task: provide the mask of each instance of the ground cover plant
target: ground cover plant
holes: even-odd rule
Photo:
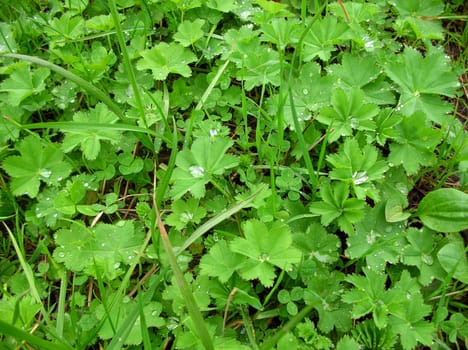
[[[466,72],[468,33],[465,1],[419,0],[334,1],[202,0],[53,0],[0,3],[0,194],[1,239],[0,256],[0,344],[4,349],[406,349],[463,349],[468,345],[467,296],[468,165]]]

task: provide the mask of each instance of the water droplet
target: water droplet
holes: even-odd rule
[[[116,262],[113,266],[114,269],[118,269],[120,266],[120,262]]]
[[[61,252],[59,254],[58,252],[58,256],[61,258],[64,258],[65,257],[65,253]]]
[[[430,265],[432,265],[434,262],[433,258],[432,257],[432,256],[425,254],[422,255],[422,260],[425,264]]]
[[[192,220],[194,216],[193,213],[187,212],[185,212],[180,215],[180,218],[183,223],[184,222],[188,222]]]
[[[369,180],[368,176],[366,171],[362,171],[364,172],[355,172],[353,175],[353,181],[355,185],[359,185],[364,183],[368,181],[366,180]]]
[[[303,89],[303,91],[302,91],[304,95],[307,95],[309,93],[308,89]]]
[[[151,313],[152,316],[157,316],[158,315],[158,311],[157,310],[153,310]]]
[[[49,169],[42,169],[40,172],[40,176],[42,176],[44,178],[48,179],[52,175],[52,171]]]
[[[89,187],[89,183],[87,182],[86,182],[82,185],[85,187]]]
[[[126,258],[128,258],[128,260],[132,260],[134,257],[130,255]]]
[[[218,130],[216,129],[210,129],[209,134],[210,132],[210,137],[212,138],[218,134]]]
[[[200,178],[204,176],[204,168],[200,166],[191,166],[189,169],[190,174],[194,177],[196,178]]]
[[[269,254],[265,253],[262,253],[260,257],[257,259],[261,262],[268,262],[270,259]]]

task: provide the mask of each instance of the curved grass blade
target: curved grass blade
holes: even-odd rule
[[[159,226],[160,236],[172,270],[178,286],[189,314],[194,324],[197,333],[205,349],[210,350],[214,350],[214,346],[211,338],[200,310],[197,304],[190,288],[186,280],[182,271],[179,266],[166,230],[159,214],[159,211],[154,201],[154,207],[158,228]]]
[[[240,201],[228,209],[215,216],[206,222],[193,232],[192,234],[178,250],[177,249],[176,256],[177,256],[190,246],[190,245],[216,225],[225,220],[242,209],[248,206],[256,199],[258,195],[266,189],[266,185],[263,185],[244,200]]]

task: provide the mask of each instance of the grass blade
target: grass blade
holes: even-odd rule
[[[298,140],[299,145],[307,168],[309,173],[310,178],[312,187],[312,191],[318,184],[317,177],[313,167],[312,163],[306,143],[303,134],[301,126],[299,122],[297,112],[295,106],[294,99],[291,87],[289,87],[289,93],[291,108],[293,119],[295,129]]]
[[[123,32],[121,27],[117,10],[115,0],[111,0],[109,3],[110,10],[114,23],[119,44],[121,52],[123,57],[123,61],[128,78],[132,87],[133,92],[139,113],[140,117],[140,120],[145,127],[147,127],[145,112],[142,101],[136,78],[126,46],[124,37]]]
[[[172,245],[170,241],[163,223],[162,223],[156,203],[154,203],[155,207],[154,207],[157,219],[157,224],[159,228],[162,242],[179,289],[181,293],[190,316],[200,339],[205,349],[210,350],[214,350],[214,346],[210,335],[209,334],[202,315],[197,305],[194,297],[187,282],[184,277],[183,273],[177,263],[176,257],[174,253]]]
[[[228,209],[215,216],[206,222],[193,232],[192,234],[178,250],[177,249],[176,255],[180,254],[199,238],[215,226],[249,205],[256,199],[258,195],[266,189],[266,186],[260,186],[257,190],[244,200],[240,201]]]

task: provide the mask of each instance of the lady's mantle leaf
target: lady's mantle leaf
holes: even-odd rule
[[[408,175],[413,175],[417,173],[421,166],[427,166],[432,164],[436,160],[434,150],[440,140],[442,135],[440,131],[426,125],[426,117],[424,113],[418,112],[411,116],[404,118],[402,122],[394,127],[399,134],[394,143],[390,144],[390,153],[388,160],[395,165],[402,165],[406,171]]]
[[[226,283],[231,276],[237,269],[241,267],[245,259],[244,257],[230,250],[226,241],[222,240],[214,245],[210,250],[209,254],[204,255],[200,262],[201,274],[216,277],[218,277],[221,283]]]
[[[330,183],[324,182],[321,188],[320,193],[323,200],[315,202],[310,205],[310,211],[321,216],[321,223],[326,226],[335,220],[336,220],[341,230],[349,234],[354,232],[353,224],[360,221],[363,217],[363,210],[366,205],[364,201],[354,198],[349,198],[349,185],[343,182],[333,183],[333,185]]]
[[[198,224],[201,220],[206,215],[206,211],[204,207],[199,207],[199,202],[196,198],[191,198],[186,201],[181,200],[177,200],[172,203],[172,213],[167,217],[166,222],[168,225],[173,226],[178,230],[182,230],[184,228],[189,224]]]
[[[424,57],[416,50],[411,48],[406,48],[403,54],[389,62],[385,67],[385,71],[392,80],[399,85],[401,94],[399,104],[399,108],[403,114],[409,116],[418,111],[422,111],[434,122],[441,123],[444,119],[444,115],[449,110],[437,95],[441,95],[450,97],[454,97],[459,83],[456,74],[451,70],[448,59],[444,56],[443,52],[436,51],[431,53]]]
[[[127,265],[133,262],[135,255],[135,251],[140,250],[144,237],[143,231],[136,231],[133,222],[129,221],[120,221],[113,225],[105,224],[98,224],[92,229],[85,228],[82,224],[76,222],[68,229],[59,230],[56,234],[56,243],[57,247],[54,252],[54,258],[59,262],[63,262],[67,268],[75,272],[83,272],[91,276],[104,275],[108,280],[113,279],[122,273],[121,264]]]
[[[181,45],[176,43],[172,43],[168,44],[163,42],[148,50],[141,52],[142,58],[137,63],[137,68],[140,70],[149,69],[152,71],[153,75],[156,80],[165,80],[169,73],[174,73],[179,74],[185,77],[189,77],[191,74],[191,70],[188,64],[196,61],[197,59],[195,55],[190,50],[186,49]]]
[[[120,132],[104,129],[97,131],[91,128],[89,129],[74,129],[70,128],[70,130],[65,131],[66,135],[63,141],[62,149],[67,153],[79,146],[86,158],[90,160],[95,160],[98,156],[101,149],[101,141],[108,141],[115,145],[120,139]],[[73,116],[73,121],[80,123],[87,123],[108,125],[116,123],[119,119],[114,114],[110,112],[107,106],[103,104],[98,104],[95,109],[87,111],[80,111]]]
[[[205,190],[205,185],[211,180],[214,175],[222,175],[226,169],[234,167],[238,164],[238,159],[232,155],[226,154],[226,152],[232,144],[231,140],[227,138],[200,137],[194,141],[190,150],[184,150],[179,153],[176,160],[177,167],[174,171],[172,177],[174,184],[172,188],[171,193],[174,199],[178,199],[187,192],[191,192],[194,197],[199,198],[203,197]]]
[[[174,34],[174,39],[178,42],[185,47],[190,46],[198,40],[202,38],[204,33],[201,27],[204,25],[205,21],[201,19],[197,19],[192,22],[186,20],[179,24],[178,28],[177,33]]]
[[[368,103],[368,104],[363,103],[364,97],[364,93],[358,89],[353,89],[348,93],[342,89],[336,89],[332,94],[331,101],[332,107],[325,107],[320,110],[317,120],[324,124],[333,126],[333,130],[329,135],[329,141],[333,142],[339,139],[340,136],[352,136],[355,129],[368,131],[375,130],[375,123],[372,119],[379,113],[379,109],[377,105]]]
[[[69,176],[71,169],[70,164],[63,160],[63,153],[59,148],[49,142],[45,146],[37,137],[29,136],[24,138],[17,148],[21,155],[19,156],[12,156],[6,159],[3,163],[3,169],[13,178],[10,185],[13,194],[17,196],[22,195],[28,195],[32,198],[36,197],[38,193],[41,181],[51,185],[55,185],[63,179]]]
[[[241,267],[240,272],[243,277],[247,279],[253,279],[258,278],[263,285],[268,287],[271,286],[276,275],[274,270],[274,266],[284,269],[290,269],[292,265],[299,262],[302,255],[300,251],[292,246],[292,236],[289,227],[283,223],[277,222],[267,225],[257,220],[251,220],[244,223],[243,227],[245,238],[237,238],[230,243],[231,250],[249,258],[245,265]]]
[[[22,101],[28,97],[39,93],[45,90],[46,87],[45,80],[50,74],[50,70],[45,68],[39,68],[31,72],[29,66],[23,66],[13,71],[9,78],[4,81],[0,86],[0,92],[8,92],[8,102],[14,106],[19,106]]]

